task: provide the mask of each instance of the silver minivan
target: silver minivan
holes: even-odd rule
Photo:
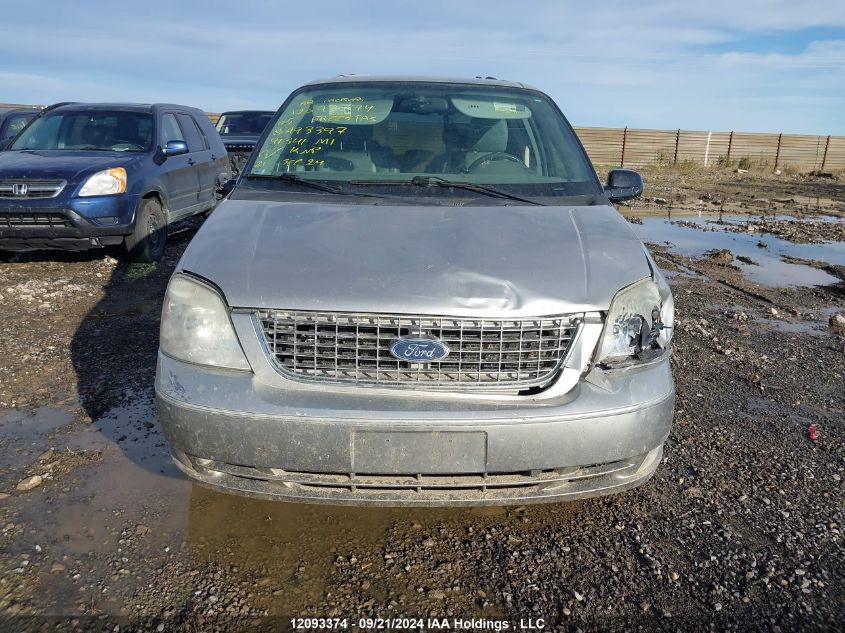
[[[156,389],[161,424],[180,469],[200,483],[234,493],[307,502],[370,505],[488,505],[563,500],[616,492],[644,483],[658,467],[673,418],[674,387],[668,358],[675,306],[668,285],[646,249],[611,203],[640,195],[644,184],[636,171],[614,169],[603,187],[572,128],[548,95],[522,84],[495,80],[346,76],[308,84],[294,91],[270,122],[235,186],[191,241],[169,284],[163,306]]]

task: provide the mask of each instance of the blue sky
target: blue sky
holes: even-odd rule
[[[0,30],[0,102],[47,103],[62,100],[176,102],[216,111],[246,107],[276,109],[290,91],[305,81],[341,73],[386,74],[488,75],[531,83],[553,96],[574,125],[845,134],[845,1],[713,0],[705,2],[675,0],[579,2],[547,0],[512,0],[399,2],[375,0],[344,2],[332,0],[304,3],[265,0],[185,2],[150,0],[140,3],[94,0],[72,3],[23,3],[0,0],[6,6]]]

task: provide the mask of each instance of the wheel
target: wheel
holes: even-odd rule
[[[131,261],[138,262],[151,262],[158,261],[163,255],[166,242],[167,226],[166,218],[160,202],[153,198],[143,199],[138,210],[133,232],[124,239],[125,256]]]

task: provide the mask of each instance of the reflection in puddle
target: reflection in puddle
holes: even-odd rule
[[[338,556],[346,563],[353,559],[355,568],[379,570],[390,563],[391,552],[399,552],[408,536],[402,537],[402,542],[393,542],[396,536],[393,530],[397,525],[402,526],[401,534],[421,539],[436,532],[443,524],[456,523],[467,525],[477,522],[511,520],[514,509],[498,508],[375,508],[324,506],[251,499],[218,492],[195,485],[191,495],[188,543],[190,551],[197,560],[211,561],[225,568],[236,564],[241,572],[256,579],[256,585],[264,588],[270,610],[276,613],[297,613],[322,600],[333,574],[338,573]],[[543,507],[531,507],[526,510],[540,524],[551,510]],[[388,588],[373,586],[369,592],[376,601],[382,599]],[[573,513],[578,504],[556,507]]]
[[[845,265],[845,242],[835,242],[820,244],[796,244],[768,235],[735,233],[718,230],[702,230],[711,226],[707,218],[697,217],[684,217],[683,221],[699,225],[695,227],[674,224],[665,218],[644,217],[641,224],[631,224],[632,228],[642,241],[654,243],[669,243],[674,251],[684,255],[698,257],[712,249],[729,249],[734,255],[748,257],[754,264],[749,264],[734,260],[736,264],[748,278],[760,284],[777,287],[826,285],[838,282],[837,278],[823,271],[807,266],[783,262],[780,256],[785,255]],[[743,216],[726,216],[724,221],[743,222],[747,219]],[[757,246],[761,241],[766,244],[767,248]]]
[[[339,552],[361,558],[364,550],[370,549],[383,539],[391,524],[408,514],[385,509],[341,508],[247,499],[213,491],[194,485],[191,497],[188,542],[191,553],[199,560],[210,560],[226,568],[236,564],[242,572],[255,577],[258,585],[264,587],[279,613],[295,613],[316,602],[323,593]]]

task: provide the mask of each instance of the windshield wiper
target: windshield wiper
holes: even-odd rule
[[[266,179],[301,185],[307,187],[330,193],[344,195],[349,195],[352,193],[335,186],[304,178],[294,173],[282,173],[277,175],[269,174],[248,174],[244,177],[248,179]]]
[[[334,194],[383,199],[403,199],[397,196],[364,193],[351,191],[340,187],[301,177],[297,174],[293,173],[283,173],[279,174],[247,174],[243,177],[247,179],[258,179],[273,180],[305,186],[321,191]]]
[[[437,176],[416,176],[409,180],[349,180],[350,185],[376,186],[374,185],[431,187],[433,186],[459,189],[481,193],[494,197],[513,200],[529,204],[543,206],[543,203],[527,198],[521,197],[499,189],[485,185],[450,180]]]

